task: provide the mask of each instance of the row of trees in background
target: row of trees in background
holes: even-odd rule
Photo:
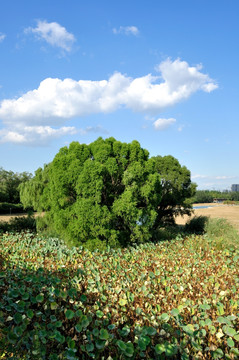
[[[220,191],[210,190],[197,190],[195,194],[192,199],[192,202],[197,203],[209,203],[213,202],[214,199],[221,199],[231,201],[239,201],[239,192]]]
[[[0,167],[0,213],[19,212],[23,211],[23,207],[20,203],[20,196],[19,185],[22,183],[30,180],[32,176],[30,173],[26,172],[19,173],[15,173],[12,171],[7,171]]]
[[[191,213],[191,207],[190,197],[194,196],[196,185],[191,183],[190,172],[186,167],[180,165],[176,158],[169,156],[158,156],[149,158],[149,152],[141,147],[137,140],[130,143],[122,143],[112,138],[104,140],[101,138],[88,145],[72,142],[69,147],[62,147],[52,162],[37,170],[34,177],[20,185],[21,200],[25,207],[32,207],[39,212],[44,212],[44,215],[38,218],[38,230],[45,229],[65,239],[67,243],[75,245],[83,245],[89,248],[101,248],[107,245],[116,246],[147,241],[155,237],[160,226],[166,223],[173,223],[175,216]]]

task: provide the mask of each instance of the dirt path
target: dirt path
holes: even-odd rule
[[[193,215],[190,217],[188,216],[181,217],[181,216],[176,219],[177,224],[185,224],[191,217],[195,216],[208,216],[214,218],[224,218],[228,220],[230,222],[239,230],[239,206],[237,205],[228,205],[218,204],[212,203],[214,204],[195,204],[195,206],[209,206],[208,208],[194,209]]]

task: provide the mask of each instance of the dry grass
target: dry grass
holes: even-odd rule
[[[198,209],[194,209],[194,211],[191,217],[187,216],[182,217],[180,216],[176,219],[176,223],[179,224],[185,224],[188,220],[194,216],[207,216],[213,218],[222,218],[227,219],[239,232],[239,206],[237,205],[228,205],[218,204],[212,203],[214,204],[195,204],[195,206],[211,206],[208,208]]]
[[[0,215],[0,222],[2,221],[6,222],[5,221],[9,222],[12,218],[18,217],[22,217],[27,216],[27,213],[23,213],[19,214],[15,213],[17,214],[7,215]]]
[[[208,216],[212,218],[223,218],[227,219],[239,232],[239,206],[237,205],[229,205],[217,204],[214,203],[210,204],[195,204],[195,206],[209,206],[209,208],[199,209],[195,209],[191,217],[187,216],[181,217],[182,216],[177,217],[176,222],[177,224],[181,224],[181,225],[185,224],[188,220],[194,216]],[[0,215],[0,222],[3,221],[10,221],[10,219],[15,217],[17,216],[21,217],[23,216],[27,216],[27,214],[15,214],[11,215]],[[36,217],[39,214],[35,214]]]

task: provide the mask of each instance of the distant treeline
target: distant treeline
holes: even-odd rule
[[[220,199],[231,201],[239,201],[239,192],[220,191],[210,190],[197,190],[194,197],[192,199],[193,203],[210,203],[215,199],[221,200]]]
[[[28,181],[32,178],[32,174],[25,172],[19,173],[15,173],[12,171],[7,171],[0,167],[0,214],[5,214],[18,213],[23,212],[23,207],[20,203],[19,185],[24,182]]]

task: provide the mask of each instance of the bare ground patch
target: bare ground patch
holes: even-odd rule
[[[195,206],[209,206],[208,208],[194,209],[194,210],[191,216],[178,216],[176,219],[176,223],[179,224],[184,224],[191,218],[195,216],[208,216],[212,218],[223,218],[227,219],[239,232],[239,206],[237,205],[230,205],[216,204],[216,206],[213,202],[213,204],[195,204]]]

